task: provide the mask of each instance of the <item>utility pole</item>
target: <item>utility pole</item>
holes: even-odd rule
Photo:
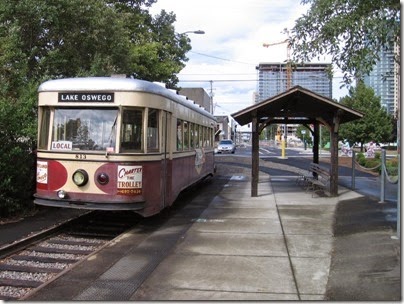
[[[288,38],[282,41],[273,43],[263,43],[263,47],[267,48],[271,46],[278,45],[286,43],[287,45],[287,52],[286,71],[286,91],[290,89],[291,87],[292,70],[290,58],[290,52],[291,46],[290,42],[289,37]],[[287,124],[284,124],[284,134],[283,139],[281,142],[281,146],[282,154],[281,152],[282,157],[280,158],[287,158],[286,155],[286,151],[285,149],[287,145],[287,135],[288,131]]]
[[[210,105],[211,111],[210,111],[212,115],[214,114],[213,99],[213,80],[210,80]]]
[[[263,47],[269,48],[268,47],[282,44],[287,43],[287,52],[286,71],[286,90],[289,90],[291,87],[291,81],[292,71],[290,59],[291,46],[290,43],[289,38],[279,42],[273,43],[263,43]]]

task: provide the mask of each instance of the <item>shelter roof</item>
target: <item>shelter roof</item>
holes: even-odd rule
[[[323,121],[332,124],[334,117],[338,114],[340,119],[340,123],[344,123],[364,117],[363,114],[359,112],[334,101],[331,99],[313,92],[300,86],[295,86],[284,92],[265,100],[230,115],[241,125],[244,125],[251,122],[256,114],[258,121],[267,120],[271,118],[287,119],[284,123],[296,123],[297,120],[289,118],[297,118],[304,119],[308,121],[314,121],[312,120]]]

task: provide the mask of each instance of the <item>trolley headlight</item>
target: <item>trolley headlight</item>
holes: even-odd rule
[[[88,175],[86,171],[81,169],[77,169],[73,174],[72,178],[74,183],[78,186],[84,186],[88,181]]]
[[[102,185],[106,185],[109,181],[109,176],[105,173],[100,173],[97,177],[97,181]]]
[[[59,190],[57,193],[57,195],[59,199],[63,199],[67,197],[67,193],[63,190]]]

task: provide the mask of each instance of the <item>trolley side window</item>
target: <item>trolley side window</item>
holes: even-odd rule
[[[177,151],[182,151],[183,149],[183,124],[182,120],[178,119],[177,120]]]
[[[148,112],[147,133],[147,151],[150,152],[155,152],[159,150],[159,111],[155,109],[149,109]]]
[[[203,147],[203,129],[205,129],[201,126],[198,126],[199,131],[198,134],[199,135],[198,140],[198,147],[201,148]]]
[[[213,129],[209,127],[204,127],[203,130],[204,135],[203,138],[203,146],[207,148],[212,148],[212,139]]]
[[[92,150],[105,151],[107,147],[114,147],[116,138],[116,122],[118,114],[118,109],[104,109],[84,108],[55,109],[52,134],[52,150],[61,150],[65,151],[72,150]]]
[[[192,147],[196,148],[199,148],[199,125],[195,124],[194,125],[194,146]]]
[[[203,127],[203,146],[205,147],[209,147],[209,128],[207,127]]]
[[[185,122],[184,120],[183,125],[184,133],[183,131],[184,137],[183,146],[184,150],[189,150],[189,137],[190,133],[189,129],[190,125],[186,120]]]
[[[190,137],[190,143],[189,148],[191,149],[195,148],[195,130],[194,125],[193,123],[189,123]]]
[[[39,140],[38,145],[39,149],[47,149],[48,145],[49,132],[50,122],[50,108],[46,107],[47,108],[43,107],[42,110],[42,114],[40,124],[40,129]]]
[[[208,137],[208,146],[212,148],[213,147],[214,139],[213,140],[214,134],[214,130],[213,128],[209,128]]]
[[[143,130],[142,131],[143,121],[143,111],[139,109],[124,109],[122,117],[122,124],[121,147],[121,152],[143,152],[142,138]]]

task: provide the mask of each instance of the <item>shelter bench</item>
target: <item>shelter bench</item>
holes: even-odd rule
[[[299,176],[297,180],[298,183],[303,183],[305,187],[306,192],[312,190],[314,197],[314,193],[318,193],[320,191],[325,191],[325,190],[329,191],[330,181],[330,174],[327,168],[325,168],[316,163],[311,163],[309,168],[307,172]]]

